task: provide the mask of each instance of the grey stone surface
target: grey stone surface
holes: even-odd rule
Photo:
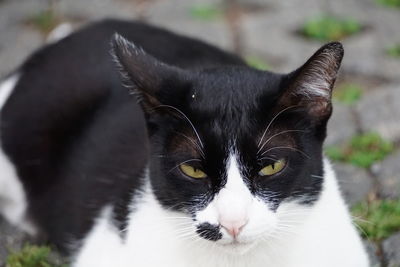
[[[0,38],[0,78],[6,75],[10,72],[15,70],[33,51],[43,44],[44,38],[39,32],[30,30],[29,28],[23,25],[10,25],[7,31],[0,31],[2,38]]]
[[[204,20],[193,17],[190,13],[191,8],[201,5],[204,6],[211,5],[217,8],[221,7],[223,1],[219,0],[194,1],[176,0],[172,0],[168,1],[157,1],[147,10],[145,18],[150,23],[161,26],[174,31],[178,33],[193,37],[195,37],[222,48],[233,50],[232,40],[232,36],[230,32],[224,16],[220,16],[210,20]]]
[[[341,164],[337,163],[333,165],[334,169],[335,169],[340,187],[343,194],[345,198],[347,204],[350,206],[366,199],[368,193],[372,187],[372,181],[367,172],[364,170],[351,165],[345,164]]]
[[[84,20],[97,20],[106,17],[116,17],[128,19],[135,19],[138,15],[136,11],[136,1],[125,1],[121,0],[117,1],[113,0],[87,0],[83,1],[79,0],[57,0],[55,6],[56,10],[66,18]]]
[[[384,197],[391,198],[400,198],[400,149],[388,157],[376,167],[375,172],[379,179],[380,183],[382,187],[382,191],[381,193]]]
[[[270,7],[269,11],[246,17],[243,22],[246,46],[249,51],[265,51],[282,59],[282,64],[274,67],[281,71],[290,71],[302,64],[323,42],[307,40],[294,34],[308,18],[325,13],[330,13],[340,17],[354,18],[367,27],[359,34],[342,40],[345,48],[345,57],[343,61],[343,67],[345,71],[357,72],[368,75],[373,74],[396,80],[400,80],[400,62],[385,55],[384,51],[388,46],[400,41],[400,37],[397,26],[400,22],[400,17],[397,10],[382,7],[377,5],[372,1],[347,0],[329,1],[305,1],[297,0],[277,1],[269,0],[263,2]]]
[[[4,267],[8,256],[10,252],[17,252],[26,244],[37,244],[37,241],[31,237],[30,237],[17,228],[11,225],[7,222],[0,216],[0,267]],[[60,266],[67,263],[67,259],[60,254],[55,250],[53,249],[49,256],[49,261],[56,266]]]
[[[18,229],[4,221],[2,217],[0,217],[0,266],[4,266],[2,265],[5,264],[8,253],[12,251],[18,251],[22,246],[24,242],[28,239],[26,235],[20,232]]]
[[[16,1],[4,0],[6,1],[0,2],[0,78],[12,71],[33,51],[43,44],[44,37],[38,32],[27,26],[26,22],[33,14],[37,14],[38,10],[43,10],[46,6],[46,1],[39,0],[33,1],[24,0]]]
[[[351,107],[344,105],[334,101],[333,106],[333,112],[331,117],[328,123],[327,138],[325,144],[329,146],[330,145],[341,145],[345,143],[356,133],[356,126],[354,122],[354,117],[352,112]]]
[[[370,266],[373,267],[381,267],[380,259],[378,258],[377,253],[377,248],[375,244],[371,242],[367,241],[364,241],[364,247],[365,247],[369,257],[370,261]]]
[[[304,20],[304,19],[319,11],[321,5],[314,1],[305,1],[297,7],[295,1],[268,1],[270,8],[264,13],[260,13],[244,17],[242,22],[243,38],[245,46],[245,53],[265,53],[267,57],[275,58],[279,58],[279,64],[273,66],[273,70],[284,72],[290,72],[302,65],[308,57],[312,55],[321,44],[317,42],[311,42],[302,38],[294,33]]]
[[[11,0],[4,0],[0,2],[0,29],[6,30],[8,26],[14,24],[26,21],[29,18],[41,11],[45,9],[49,6],[49,0],[17,0],[19,1]]]
[[[375,90],[364,95],[356,107],[356,109],[359,114],[361,126],[364,131],[374,131],[379,133],[384,137],[390,139],[388,140],[396,141],[400,140],[400,88],[400,84],[390,84]]]
[[[383,245],[384,256],[386,260],[388,267],[400,267],[400,232],[385,240],[382,245]]]

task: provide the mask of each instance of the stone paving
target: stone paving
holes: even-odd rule
[[[310,41],[296,33],[302,23],[311,16],[326,13],[355,18],[366,27],[362,32],[343,40],[345,55],[338,84],[342,81],[359,83],[364,90],[361,100],[352,106],[335,103],[333,116],[329,125],[327,145],[342,144],[356,133],[374,131],[396,144],[395,151],[383,161],[375,164],[367,170],[341,163],[335,163],[334,168],[338,171],[339,181],[345,197],[350,205],[367,199],[368,195],[378,187],[380,196],[390,198],[400,198],[400,59],[388,57],[384,52],[385,47],[395,43],[400,43],[400,9],[387,8],[376,4],[373,0],[338,0],[334,1],[304,0],[287,0],[283,1],[263,0],[84,0],[0,0],[0,77],[4,76],[15,68],[32,52],[45,42],[46,35],[28,22],[30,18],[51,7],[61,22],[70,22],[76,29],[91,21],[107,17],[144,20],[183,34],[199,38],[225,49],[233,51],[245,57],[252,56],[267,62],[273,71],[288,72],[300,66],[323,43],[316,41]],[[364,242],[370,253],[373,266],[400,266],[400,232],[379,243]],[[23,235],[0,219],[0,267],[4,262],[7,249],[18,249],[24,239]],[[219,7],[222,11],[217,17],[206,20],[194,16],[188,11],[196,5]]]

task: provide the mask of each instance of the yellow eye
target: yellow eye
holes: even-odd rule
[[[267,166],[266,166],[259,171],[259,175],[262,176],[270,176],[275,174],[281,171],[286,165],[286,161],[285,159],[281,159]]]
[[[198,169],[187,164],[181,164],[179,167],[182,172],[186,175],[193,178],[198,179],[206,178],[207,176],[204,172],[199,169]]]

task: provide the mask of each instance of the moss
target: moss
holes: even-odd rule
[[[38,13],[32,17],[29,21],[29,23],[30,23],[39,30],[44,33],[48,33],[52,30],[59,24],[60,20],[52,9],[47,9]]]
[[[376,0],[376,4],[377,3],[384,6],[394,8],[400,8],[400,0]]]
[[[39,247],[35,246],[25,245],[21,251],[12,253],[8,256],[7,261],[6,267],[46,267],[50,266],[47,261],[50,252],[50,248],[46,247]]]
[[[356,217],[355,221],[358,225],[360,229],[359,229],[362,235],[367,238],[374,241],[379,241],[388,237],[395,232],[400,231],[400,199],[395,200],[380,200],[373,202],[369,204],[365,202],[357,204],[352,208],[352,214]]]
[[[346,37],[354,34],[362,30],[361,24],[354,19],[350,18],[341,18],[333,16],[327,15],[320,15],[322,16],[317,16],[306,21],[304,25],[301,29],[301,33],[305,36],[309,38],[323,41],[336,40],[340,40]]]
[[[336,100],[342,103],[349,105],[351,105],[355,103],[361,98],[362,94],[362,90],[360,86],[356,84],[344,84],[336,89],[334,92],[333,97]]]
[[[192,17],[203,20],[213,20],[219,18],[223,15],[223,13],[221,9],[214,5],[200,4],[193,6],[189,10]]]
[[[245,60],[248,65],[256,69],[264,71],[266,70],[270,70],[271,69],[270,65],[260,58],[253,56],[248,56],[250,57],[246,57]]]
[[[325,149],[325,153],[333,160],[345,162],[352,164],[359,167],[367,168],[371,166],[375,162],[383,160],[394,148],[392,143],[383,139],[380,135],[376,133],[372,132],[354,136],[348,143],[342,146],[330,146]]]
[[[391,56],[389,57],[400,58],[400,44],[397,44],[387,48],[386,51],[387,55]]]

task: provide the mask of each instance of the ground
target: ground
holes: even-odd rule
[[[386,0],[339,0],[335,1],[301,0],[287,0],[283,1],[263,0],[103,0],[0,0],[0,77],[4,76],[15,68],[33,51],[43,44],[49,31],[61,22],[71,22],[76,29],[91,21],[106,17],[113,17],[144,20],[184,34],[196,37],[243,56],[252,65],[278,72],[288,72],[298,67],[319,47],[325,42],[317,33],[323,22],[317,22],[308,38],[302,34],[305,22],[321,16],[350,19],[350,36],[337,35],[337,28],[329,39],[341,39],[345,48],[345,56],[337,85],[338,93],[335,98],[333,116],[330,122],[326,146],[350,154],[355,152],[348,144],[353,137],[374,132],[391,147],[378,158],[369,162],[362,161],[363,167],[345,159],[334,163],[345,198],[350,207],[361,202],[370,207],[382,199],[390,199],[397,204],[400,197],[400,52],[392,52],[400,43],[400,9],[396,1],[391,1],[392,5],[385,5]],[[381,238],[371,238],[375,233],[368,233],[371,237],[364,239],[374,266],[400,266],[400,225],[394,225],[388,234]],[[17,251],[26,240],[23,235],[0,218],[0,267],[5,262],[8,251]],[[378,144],[361,144],[372,151],[379,149]],[[357,154],[358,159],[368,157],[372,152]],[[322,28],[322,33],[326,34],[328,29]]]

